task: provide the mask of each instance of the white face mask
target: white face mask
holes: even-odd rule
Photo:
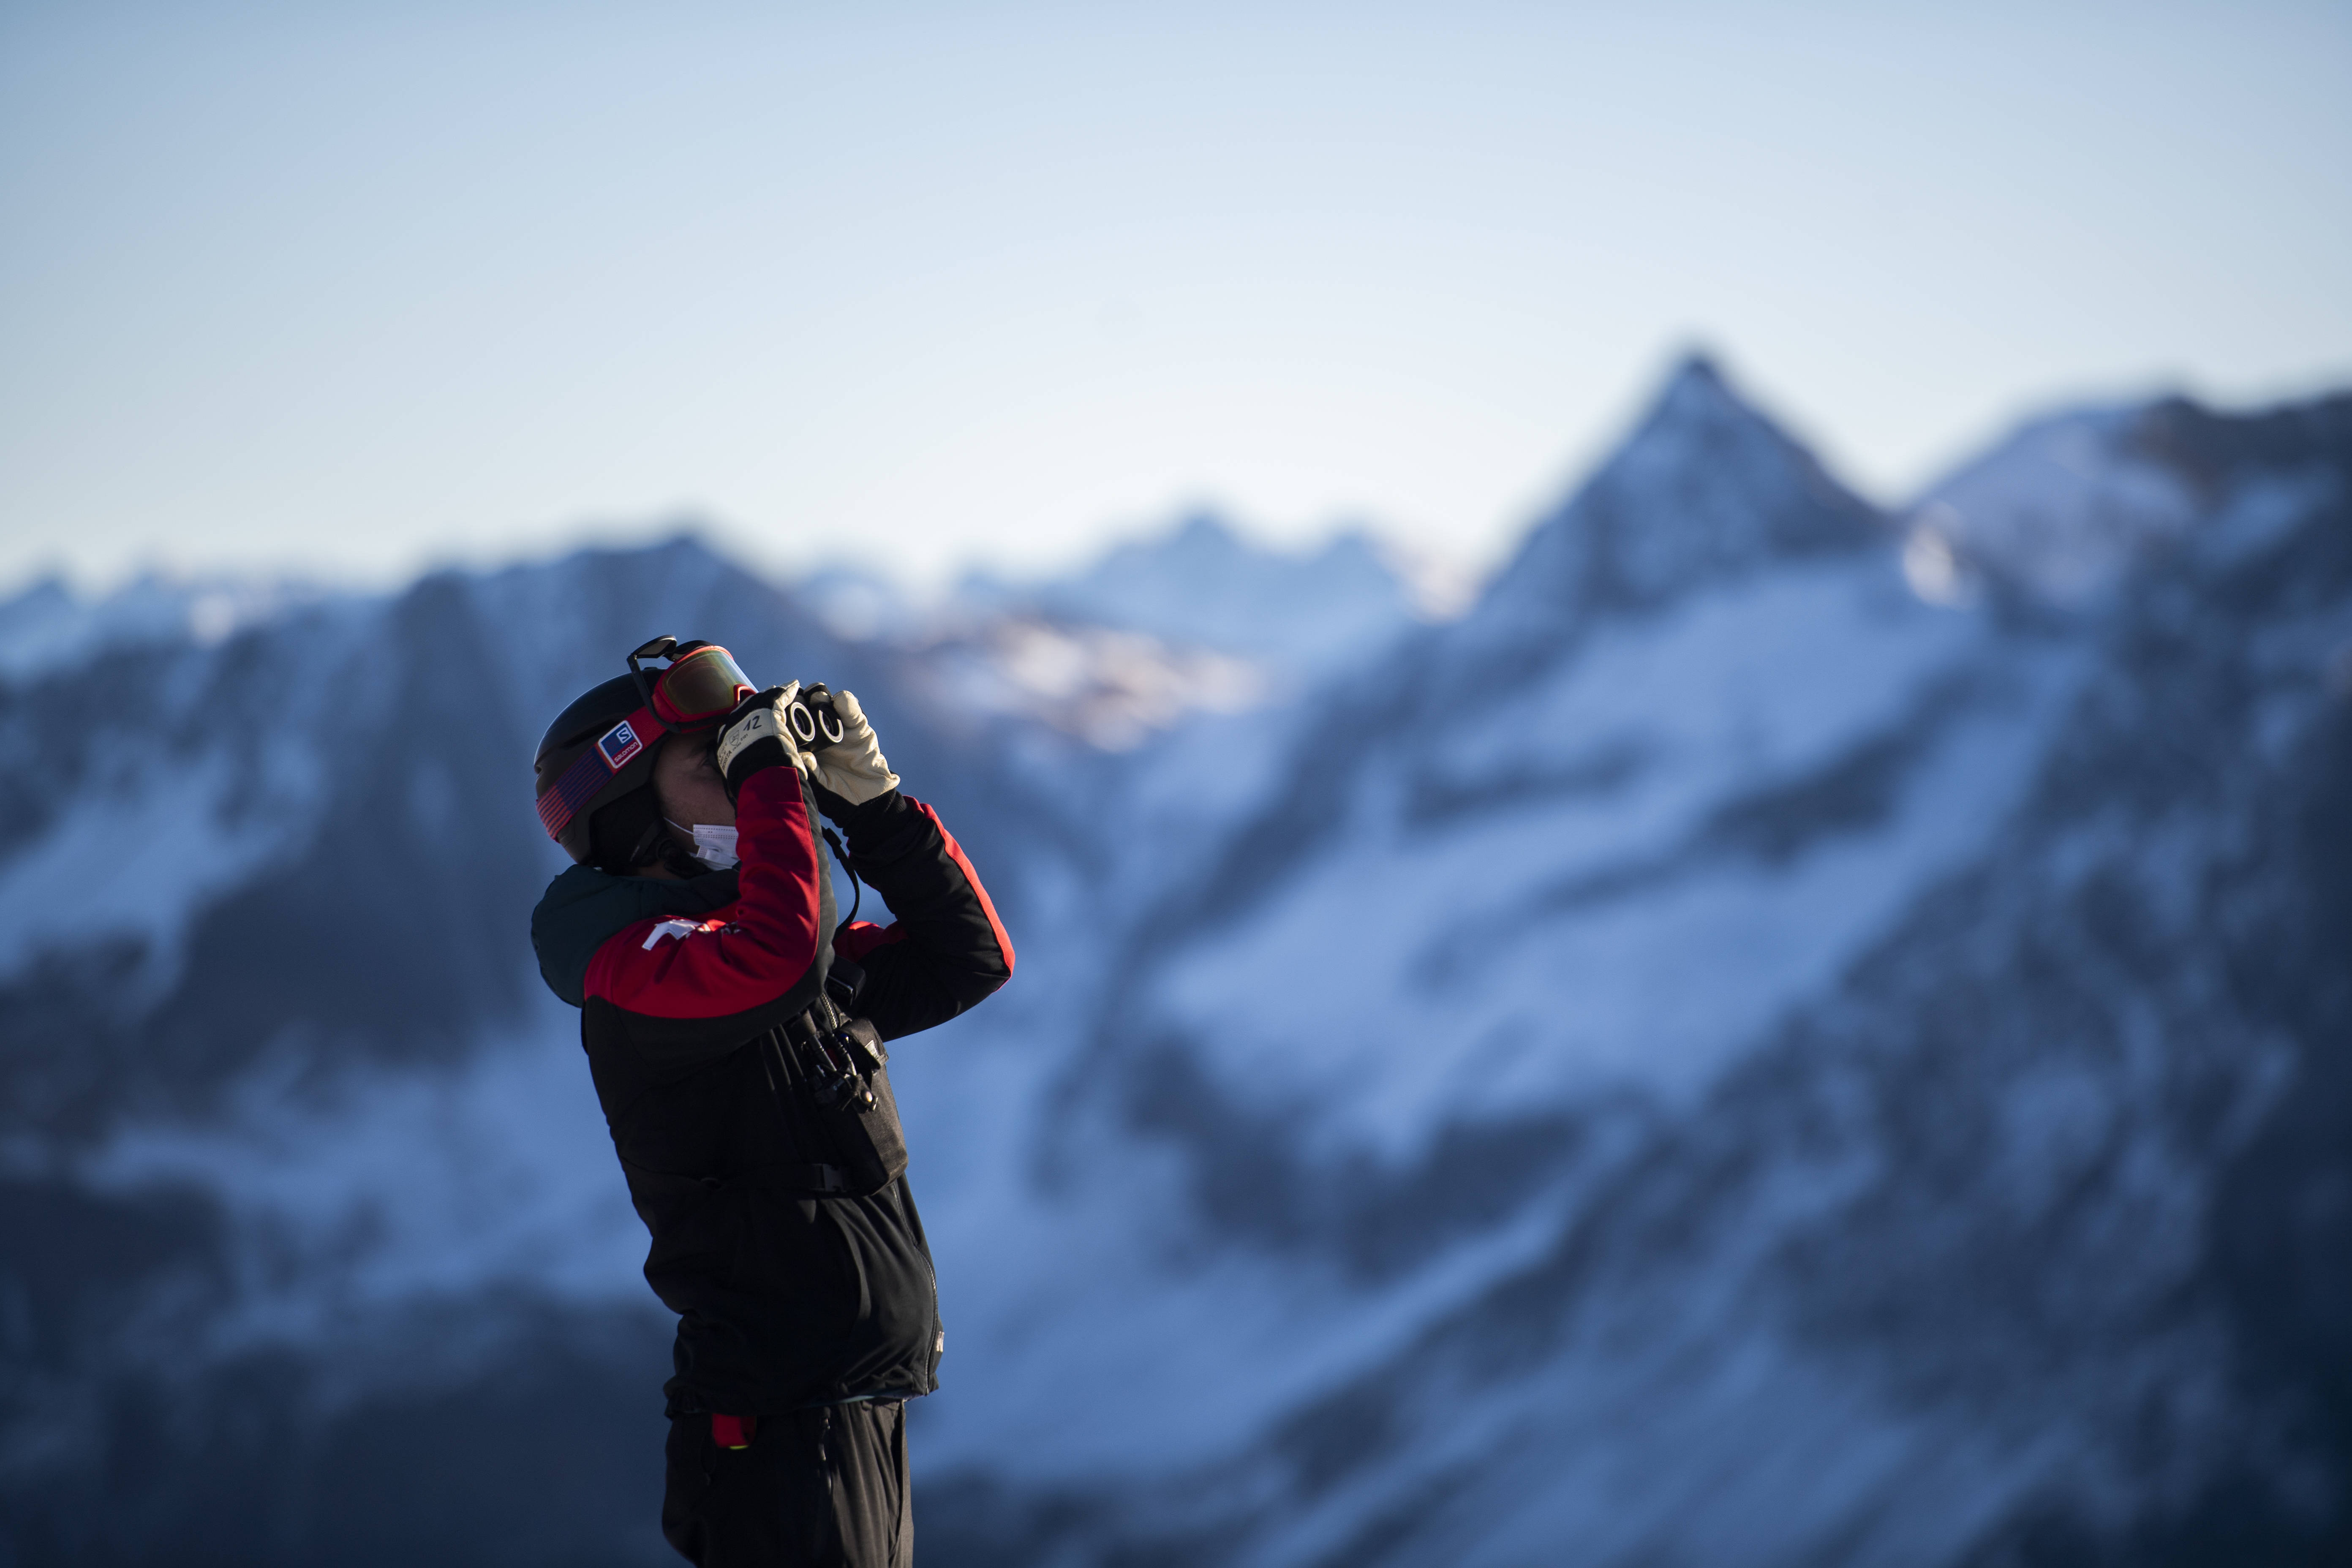
[[[695,844],[695,857],[713,870],[723,870],[738,865],[738,829],[732,826],[698,824],[689,829],[673,822],[671,826],[690,833]]]

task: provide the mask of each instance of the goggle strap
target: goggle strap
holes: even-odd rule
[[[669,730],[647,707],[643,706],[600,735],[560,776],[555,784],[538,798],[537,812],[551,838],[559,842],[575,816],[612,777]]]

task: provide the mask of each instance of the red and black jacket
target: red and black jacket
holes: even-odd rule
[[[971,863],[929,808],[895,793],[854,808],[827,796],[856,872],[889,903],[894,924],[858,923],[835,934],[832,887],[814,829],[815,801],[796,768],[775,765],[743,779],[738,796],[739,870],[683,883],[614,878],[581,866],[557,879],[533,917],[533,939],[551,988],[583,1008],[583,1039],[602,1104],[636,1206],[653,1236],[645,1274],[680,1321],[668,1393],[671,1413],[768,1414],[826,1400],[930,1392],[941,1342],[929,1254],[904,1176],[866,1197],[817,1194],[797,1176],[817,1160],[761,1045],[818,998],[835,956],[861,964],[866,976],[853,1009],[888,1041],[946,1021],[1009,979],[1013,950]]]

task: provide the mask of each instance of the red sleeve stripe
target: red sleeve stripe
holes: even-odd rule
[[[947,853],[961,871],[986,917],[1000,952],[1007,975],[1013,973],[1015,952],[984,887],[955,837],[949,832],[929,805],[920,802],[913,802],[917,808],[939,828]]]
[[[904,942],[907,932],[896,922],[887,927],[866,921],[858,921],[847,927],[836,935],[834,941],[834,952],[839,957],[856,963],[877,949]]]

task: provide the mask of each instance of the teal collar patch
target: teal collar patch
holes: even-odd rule
[[[667,915],[706,914],[737,901],[740,895],[736,870],[715,872],[683,882],[631,877],[615,877],[588,866],[575,866],[558,876],[548,888],[531,915],[530,934],[542,977],[556,995],[575,1008],[583,1005],[585,974],[597,950],[613,935],[642,920]]]

